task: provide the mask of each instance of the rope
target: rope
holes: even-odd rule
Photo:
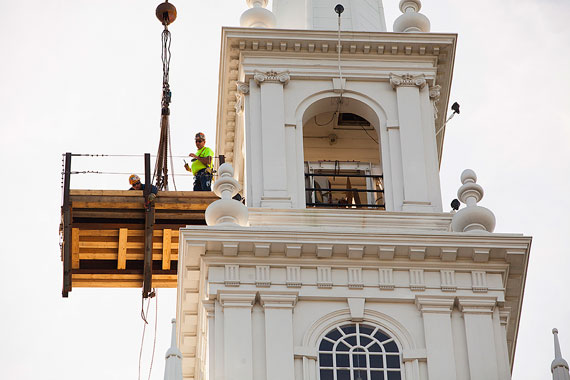
[[[141,369],[142,355],[143,351],[146,326],[148,323],[145,312],[144,311],[144,298],[142,298],[141,313],[141,318],[143,319],[144,323],[143,327],[143,331],[140,350],[139,354],[138,371],[138,380],[142,379],[141,378]],[[150,299],[148,305],[147,303],[147,308],[146,313],[148,313],[148,311],[150,304]]]
[[[158,294],[156,289],[152,289],[155,294],[155,317],[154,332],[154,336],[152,353],[148,379],[149,380],[151,379],[151,376],[156,346],[157,329],[158,313]]]
[[[368,132],[364,127],[363,125],[360,125],[361,127],[368,136],[369,137],[377,144],[379,144],[377,140],[372,136],[368,133]]]
[[[174,168],[174,164],[172,156],[172,146],[173,145],[169,144],[169,148],[170,162],[172,174],[172,180],[174,187],[175,191],[177,191],[177,189],[174,176],[175,173]],[[170,142],[171,140],[170,131],[170,127],[168,130],[169,137],[168,135]]]
[[[171,35],[165,23],[162,35],[162,47],[161,56],[163,68],[163,79],[161,109],[161,118],[160,127],[161,129],[159,145],[153,178],[158,189],[161,190],[168,190],[168,157],[169,151],[171,157],[169,114],[170,115],[169,105],[171,101],[171,93],[169,83],[169,70],[171,55],[170,46],[171,48]]]
[[[338,43],[337,47],[338,59],[338,66],[340,81],[341,90],[340,94],[339,105],[342,101],[343,91],[344,91],[343,84],[343,80],[341,64],[341,47],[342,49],[341,40],[341,16],[339,13],[338,20]]]
[[[75,153],[71,155],[74,157],[144,157],[144,155],[124,154],[87,154]],[[62,155],[65,156],[65,154]]]
[[[72,157],[144,157],[144,155],[138,154],[140,155],[118,154],[72,154]],[[170,157],[175,158],[188,158],[188,155],[173,155]],[[64,163],[65,154],[62,154],[63,159],[62,160]],[[213,158],[215,159],[219,159],[219,156],[214,156]],[[157,157],[156,155],[152,154],[151,153],[151,157]]]
[[[138,371],[138,380],[142,379],[141,378],[141,370],[142,356],[144,345],[144,341],[146,329],[146,326],[148,323],[147,317],[150,306],[151,299],[155,297],[155,312],[154,331],[154,335],[152,353],[149,371],[148,380],[150,380],[152,371],[156,348],[157,333],[158,311],[158,296],[157,289],[153,288],[152,292],[147,304],[146,313],[144,309],[144,302],[146,298],[142,297],[141,312],[141,317],[144,323],[143,327],[143,331],[140,350],[139,354]]]

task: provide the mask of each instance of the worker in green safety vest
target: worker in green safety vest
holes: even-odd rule
[[[205,133],[200,132],[195,135],[195,141],[197,149],[197,153],[191,153],[188,155],[192,158],[191,165],[185,164],[186,170],[194,173],[194,184],[193,191],[211,191],[211,184],[213,168],[213,158],[214,154],[213,150],[205,146],[206,142]]]

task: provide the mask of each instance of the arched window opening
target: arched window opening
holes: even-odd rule
[[[319,346],[319,358],[320,380],[401,380],[401,356],[398,346],[392,337],[378,327],[368,324],[352,323],[336,327],[323,337]]]
[[[303,139],[305,170],[306,207],[363,208],[384,209],[384,191],[379,137],[377,131],[379,127],[378,117],[370,108],[363,103],[354,99],[342,98],[342,108],[338,106],[339,98],[325,98],[316,102],[307,109],[303,125]]]

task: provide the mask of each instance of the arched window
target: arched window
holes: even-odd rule
[[[393,338],[379,328],[368,324],[352,323],[336,327],[326,334],[319,346],[319,358],[320,380],[401,380],[400,354],[399,349]]]

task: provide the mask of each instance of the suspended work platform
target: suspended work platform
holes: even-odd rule
[[[145,201],[146,197],[143,191],[131,190],[69,190],[69,181],[67,177],[64,186],[64,197],[62,209],[62,222],[60,230],[62,240],[63,286],[62,296],[66,297],[73,287],[128,287],[143,288],[143,295],[148,296],[152,288],[175,288],[177,284],[177,272],[179,237],[179,229],[188,225],[205,225],[205,209],[220,197],[211,192],[187,191],[159,191],[155,200],[151,203]],[[69,166],[64,172],[70,173]]]

